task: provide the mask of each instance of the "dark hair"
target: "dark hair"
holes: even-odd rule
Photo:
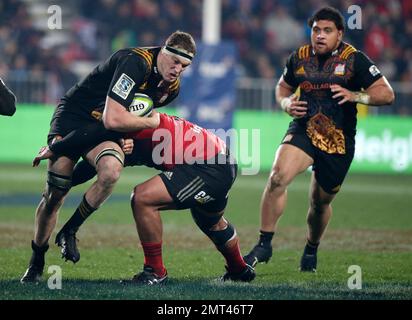
[[[308,19],[308,25],[311,29],[315,21],[324,20],[333,21],[335,24],[337,29],[341,31],[345,31],[345,21],[343,16],[340,12],[340,11],[335,8],[331,7],[324,7],[316,11],[312,17]]]
[[[175,47],[183,49],[191,53],[196,54],[196,46],[195,42],[193,38],[189,33],[183,32],[178,30],[171,34],[166,41],[166,46]]]

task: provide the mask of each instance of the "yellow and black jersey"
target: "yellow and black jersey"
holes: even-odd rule
[[[119,50],[112,55],[104,62],[95,67],[94,70],[81,81],[75,85],[66,93],[62,99],[62,103],[58,108],[57,113],[66,111],[84,118],[99,119],[104,109],[106,98],[108,96],[127,108],[131,103],[136,93],[143,93],[148,95],[152,98],[155,108],[163,106],[169,103],[178,96],[180,87],[180,83],[179,79],[171,83],[164,82],[161,75],[158,71],[156,63],[161,47],[138,47],[134,48],[128,48]]]
[[[341,130],[343,134],[353,137],[356,131],[356,103],[347,102],[342,105],[338,105],[339,99],[332,98],[333,94],[330,88],[331,84],[337,84],[351,91],[359,91],[367,88],[382,76],[379,70],[367,56],[348,43],[342,42],[338,48],[333,52],[325,55],[318,55],[314,53],[311,45],[304,45],[292,53],[287,62],[283,75],[283,79],[291,86],[296,89],[300,88],[300,100],[308,101],[308,110],[307,115],[303,118],[294,120],[289,129],[289,133],[295,130],[306,130],[308,124],[308,120],[320,113],[330,119],[333,124],[336,128]]]

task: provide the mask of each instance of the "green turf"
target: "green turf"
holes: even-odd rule
[[[30,255],[29,245],[33,232],[34,211],[44,186],[45,167],[33,169],[28,166],[2,165],[0,175],[0,299],[234,299],[238,300],[260,299],[412,299],[412,217],[410,208],[412,195],[412,176],[376,175],[358,175],[350,174],[334,203],[334,214],[320,248],[317,274],[303,274],[298,271],[298,265],[305,238],[305,232],[309,175],[305,174],[297,178],[290,188],[287,208],[280,222],[279,231],[274,242],[274,256],[268,264],[258,265],[256,280],[250,284],[219,283],[215,279],[224,273],[224,261],[205,236],[196,229],[187,211],[179,212],[173,211],[163,213],[164,231],[164,260],[170,276],[168,285],[161,288],[138,288],[119,285],[119,279],[128,278],[141,269],[143,258],[130,210],[129,195],[133,186],[157,172],[141,168],[128,168],[123,174],[112,197],[103,206],[82,228],[78,235],[82,259],[75,265],[61,261],[58,249],[53,245],[48,253],[44,282],[34,286],[22,286],[18,281],[25,269]],[[259,225],[259,202],[267,176],[267,172],[256,176],[240,176],[231,192],[226,217],[237,227],[241,242],[242,251],[246,252],[256,241]],[[60,214],[58,228],[70,216],[87,185],[75,188]],[[55,264],[62,268],[62,290],[50,290],[47,286],[47,267]],[[362,290],[350,290],[346,284],[350,275],[347,269],[352,265],[359,265],[362,271]]]

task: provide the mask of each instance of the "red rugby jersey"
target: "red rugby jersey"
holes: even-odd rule
[[[214,157],[220,152],[225,152],[226,146],[222,139],[221,139],[213,133],[186,120],[175,116],[159,113],[160,117],[160,123],[157,129],[146,129],[128,134],[128,137],[135,139],[135,152],[151,152],[152,156],[152,161],[164,169],[169,170],[177,164],[191,164],[197,161],[201,160],[205,161]],[[143,141],[151,140],[150,144],[142,144],[138,142]],[[140,150],[142,145],[147,149],[149,145],[152,150]]]

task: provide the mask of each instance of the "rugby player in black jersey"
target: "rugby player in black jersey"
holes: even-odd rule
[[[374,64],[366,55],[349,44],[342,41],[344,33],[344,18],[336,8],[326,7],[319,10],[307,21],[311,31],[311,44],[300,47],[290,55],[283,74],[276,85],[276,99],[284,111],[293,118],[276,154],[274,162],[261,202],[261,224],[259,241],[245,258],[246,263],[254,266],[259,262],[267,262],[272,256],[271,240],[277,229],[277,223],[285,208],[287,197],[287,187],[297,175],[312,166],[307,223],[308,227],[307,240],[300,264],[300,271],[315,272],[317,265],[317,249],[332,214],[331,203],[341,186],[348,171],[354,155],[356,126],[357,103],[375,106],[392,104],[394,100],[394,93],[389,83]],[[299,88],[300,97],[294,92]]]
[[[127,134],[125,141],[125,166],[145,166],[157,168],[161,173],[134,187],[131,199],[132,210],[144,255],[143,271],[135,275],[132,280],[124,280],[123,283],[150,285],[158,285],[166,282],[168,275],[163,261],[162,252],[163,227],[160,213],[165,210],[175,209],[177,210],[190,209],[195,222],[198,226],[212,241],[225,259],[227,272],[221,277],[222,281],[230,280],[234,281],[251,282],[255,276],[253,268],[245,263],[239,248],[239,240],[235,227],[223,217],[228,200],[228,195],[237,175],[237,165],[225,143],[213,133],[182,118],[160,113],[160,125],[155,129],[146,129]],[[40,152],[33,161],[33,165],[37,166],[41,160],[49,158],[66,150],[95,144],[96,134],[84,134],[94,130],[91,126],[79,128]],[[72,180],[73,187],[94,177],[97,171],[87,162],[83,160],[76,164]],[[76,243],[65,248],[71,256],[79,255]],[[74,224],[74,215],[68,220],[78,229],[84,221],[78,221]]]
[[[98,122],[105,133],[100,136],[99,144],[91,149],[82,149],[70,150],[66,154],[49,160],[46,186],[36,211],[34,237],[31,244],[32,254],[28,268],[21,279],[21,283],[38,282],[43,272],[49,239],[56,224],[58,211],[71,187],[72,174],[74,166],[80,157],[85,158],[97,170],[97,179],[85,193],[82,201],[76,210],[72,222],[67,224],[57,235],[55,241],[62,249],[63,257],[74,262],[78,261],[81,256],[66,256],[64,248],[76,241],[75,234],[77,230],[73,226],[96,210],[110,195],[123,167],[124,155],[120,144],[125,140],[121,139],[122,133],[157,127],[160,122],[157,112],[154,117],[137,117],[126,111],[136,93],[143,93],[149,95],[153,101],[155,108],[168,104],[178,95],[180,86],[180,75],[190,64],[196,53],[196,46],[191,34],[177,31],[170,35],[162,47],[138,48],[128,48],[117,51],[104,62],[96,67],[86,78],[75,85],[65,94],[55,111],[51,121],[51,126],[48,136],[48,145],[75,130]]]
[[[16,98],[12,91],[7,87],[1,78],[0,79],[0,115],[12,116],[15,113],[16,109]]]

